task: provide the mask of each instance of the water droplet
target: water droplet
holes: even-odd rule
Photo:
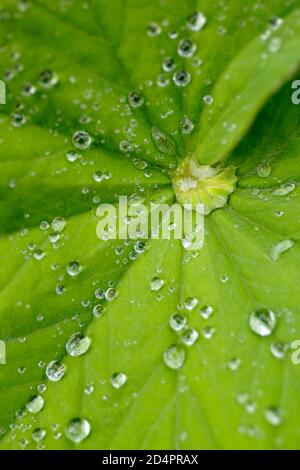
[[[109,288],[105,293],[105,298],[107,301],[111,301],[115,300],[118,296],[118,290],[115,288]]]
[[[206,320],[207,319],[213,314],[214,310],[212,306],[203,306],[200,311],[201,316]]]
[[[17,113],[13,113],[11,116],[11,122],[14,127],[19,128],[23,126],[26,122],[26,117],[22,114]]]
[[[144,103],[144,100],[140,93],[138,91],[134,91],[130,93],[128,97],[128,101],[131,107],[133,108],[137,108],[141,107]]]
[[[127,377],[125,373],[123,372],[117,372],[119,373],[114,373],[111,377],[111,383],[114,388],[118,389],[125,385],[125,384],[127,381]]]
[[[282,419],[280,411],[277,407],[270,407],[266,409],[264,414],[265,416],[266,421],[273,426],[278,426],[282,423]]]
[[[198,12],[198,11],[190,15],[187,21],[187,27],[192,31],[197,32],[204,28],[207,22],[207,20],[205,16],[202,12]]]
[[[204,338],[209,340],[212,339],[216,331],[216,329],[212,327],[205,327],[202,331],[202,333],[204,337]]]
[[[170,57],[166,57],[168,58],[165,58],[162,64],[162,67],[163,71],[167,73],[173,71],[176,65],[174,59]]]
[[[263,308],[264,309],[259,309],[251,313],[249,323],[251,330],[259,336],[264,337],[271,335],[276,325],[276,317],[273,311]]]
[[[198,303],[198,299],[193,297],[190,297],[185,300],[185,308],[190,311],[194,310],[197,307]]]
[[[186,327],[187,321],[186,317],[180,314],[175,314],[170,317],[169,322],[170,327],[175,331],[180,331],[184,329]]]
[[[88,350],[91,344],[91,339],[83,334],[83,333],[79,332],[72,335],[69,339],[66,345],[66,349],[70,356],[79,356],[85,354]]]
[[[44,405],[44,400],[42,396],[40,395],[36,395],[29,400],[26,405],[26,409],[31,413],[35,414],[39,412],[43,409]]]
[[[36,91],[36,87],[33,85],[29,83],[27,83],[23,85],[22,90],[22,95],[26,97],[28,97],[34,95]]]
[[[66,372],[67,368],[65,364],[63,364],[58,361],[51,361],[47,366],[46,371],[46,375],[49,380],[53,382],[57,382],[61,380],[64,376]]]
[[[66,223],[65,219],[61,217],[56,217],[52,222],[51,227],[52,225],[52,230],[56,232],[62,232],[64,230]]]
[[[278,261],[282,254],[289,250],[290,249],[294,246],[294,242],[291,240],[287,239],[280,242],[272,248],[270,253],[270,257],[274,262]]]
[[[283,23],[283,19],[279,17],[273,17],[272,19],[271,17],[270,24],[273,30],[277,30],[281,27]]]
[[[46,89],[49,89],[53,87],[57,84],[58,80],[58,79],[56,75],[53,71],[49,70],[45,70],[40,73],[40,82],[39,82],[42,87]]]
[[[280,360],[284,358],[287,350],[287,346],[286,345],[282,343],[276,342],[277,343],[272,343],[270,347],[270,351],[273,357],[277,358],[275,359],[280,359]]]
[[[158,291],[162,288],[164,284],[164,280],[158,277],[154,277],[151,281],[150,285],[150,289],[153,291]]]
[[[175,149],[175,145],[171,137],[163,131],[158,128],[159,127],[154,126],[151,130],[151,134],[153,142],[155,146],[160,153],[164,155],[171,156],[175,155],[176,151]]]
[[[196,51],[197,48],[195,44],[189,39],[184,39],[180,41],[178,47],[178,52],[179,56],[186,58],[189,58],[193,56]]]
[[[75,162],[76,161],[80,158],[80,154],[78,153],[74,150],[71,150],[66,153],[66,159],[71,163]]]
[[[233,371],[237,371],[240,368],[241,364],[241,360],[238,358],[232,358],[232,359],[228,361],[228,368]]]
[[[188,85],[191,81],[191,75],[188,71],[184,70],[180,70],[180,71],[175,72],[173,76],[173,80],[176,86],[180,87],[184,87]]]
[[[81,268],[80,264],[76,261],[73,261],[69,263],[66,269],[67,273],[72,277],[74,277],[78,276],[81,270]]]
[[[205,95],[207,96],[204,96],[203,100],[205,104],[210,105],[212,105],[214,103],[214,99],[213,96],[209,95]]]
[[[191,120],[186,116],[185,115],[182,121],[181,120],[180,126],[182,134],[187,135],[191,134],[191,133],[195,127]]]
[[[72,442],[76,444],[79,444],[89,436],[91,429],[91,427],[89,423],[86,419],[82,418],[75,418],[70,421],[69,422],[65,430],[65,434],[68,439]]]
[[[153,37],[157,36],[161,34],[161,27],[157,24],[158,23],[152,22],[148,25],[147,30],[147,32],[148,36]]]
[[[197,330],[193,329],[188,329],[183,333],[181,338],[183,343],[187,346],[191,346],[194,345],[197,340],[199,336]]]
[[[75,132],[72,138],[73,145],[77,148],[83,150],[87,149],[90,147],[92,140],[90,136],[87,132],[83,131],[79,131]]]
[[[32,433],[32,439],[36,442],[40,442],[44,439],[46,435],[46,431],[45,430],[40,428],[36,428]]]
[[[167,366],[172,369],[177,370],[181,368],[184,363],[185,359],[185,351],[183,348],[179,347],[176,345],[172,345],[165,350],[164,355],[164,361]]]
[[[102,304],[98,304],[94,306],[93,311],[93,315],[97,318],[99,318],[104,314],[105,308]]]
[[[278,37],[271,39],[268,45],[268,48],[269,52],[274,53],[274,54],[278,52],[281,49],[282,45],[282,39]]]
[[[261,165],[257,168],[257,170],[258,176],[262,178],[268,178],[270,176],[272,169],[271,164],[269,163],[265,163]]]

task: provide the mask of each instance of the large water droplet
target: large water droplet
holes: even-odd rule
[[[68,439],[72,442],[76,444],[80,443],[89,436],[91,429],[90,423],[85,419],[83,418],[75,418],[70,421],[69,422],[65,430],[65,434]]]
[[[51,361],[47,366],[46,370],[46,374],[47,378],[51,381],[56,382],[60,381],[64,376],[67,368],[65,364],[63,364],[58,361]]]
[[[182,348],[176,345],[172,345],[165,350],[164,355],[164,361],[167,366],[172,369],[177,370],[181,368],[184,363],[185,359],[185,350]]]
[[[267,309],[263,308],[255,311],[251,313],[249,323],[251,330],[258,335],[264,337],[271,335],[276,325],[276,317],[274,312]]]
[[[88,350],[91,344],[91,339],[83,334],[83,333],[79,332],[72,335],[69,339],[66,345],[66,349],[68,353],[72,356],[79,356],[85,354]]]
[[[294,246],[294,242],[291,240],[287,239],[282,241],[277,244],[272,248],[270,253],[270,257],[274,262],[278,261],[282,254],[289,250],[290,249]]]
[[[42,396],[40,395],[36,395],[29,400],[26,405],[26,409],[31,413],[35,414],[39,412],[43,409],[44,405],[44,400]]]

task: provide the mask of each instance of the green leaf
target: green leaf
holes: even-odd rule
[[[266,3],[244,2],[179,1],[137,0],[69,2],[38,0],[34,2],[3,0],[0,11],[0,76],[7,84],[7,105],[0,105],[0,257],[0,339],[6,343],[6,365],[0,365],[0,449],[17,449],[288,449],[299,448],[299,391],[300,369],[292,362],[292,342],[299,340],[300,296],[297,285],[300,278],[299,106],[291,104],[291,82],[299,66],[300,1],[275,0]],[[96,207],[103,203],[117,204],[119,196],[142,201],[149,208],[153,200],[173,204],[176,175],[189,160],[217,175],[211,190],[200,177],[200,199],[211,197],[205,221],[205,247],[197,252],[185,250],[180,240],[149,240],[144,247],[133,241],[98,239]],[[170,328],[170,319],[176,312],[186,316],[188,327],[196,331],[200,337],[190,347],[182,341],[182,335]],[[92,342],[83,355],[70,354],[70,339],[79,332]],[[193,57],[185,58],[176,51],[181,40],[189,37],[197,49]],[[184,364],[176,369],[167,366],[166,353],[175,344]],[[188,29],[187,20],[197,10],[208,20],[198,32]],[[59,381],[49,380],[49,363],[56,361],[65,366],[65,375]],[[87,149],[74,149],[74,137],[78,131],[86,131],[92,140]],[[192,81],[185,87],[178,87],[171,77],[182,69],[189,73]],[[162,62],[171,56],[177,64],[172,72],[162,72]],[[258,335],[259,328],[269,328],[269,336]],[[224,185],[221,205],[216,202]],[[101,298],[100,288],[106,291],[106,299]]]

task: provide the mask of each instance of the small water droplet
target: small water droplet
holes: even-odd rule
[[[184,329],[186,327],[187,321],[186,317],[180,314],[175,314],[170,317],[169,322],[170,327],[175,331],[180,331]]]
[[[200,311],[201,316],[206,320],[207,319],[213,314],[214,310],[212,306],[203,306]]]
[[[191,134],[191,133],[195,127],[191,120],[186,116],[185,115],[182,121],[181,120],[180,126],[182,134],[187,135]]]
[[[44,429],[40,428],[36,428],[32,433],[32,439],[36,442],[40,442],[44,439],[46,435],[46,431]]]
[[[194,329],[187,329],[182,335],[181,339],[183,343],[187,346],[191,346],[194,345],[197,340],[199,336],[198,332]]]
[[[75,132],[72,138],[73,145],[77,148],[83,150],[87,149],[90,147],[92,140],[89,134],[85,131],[78,131],[76,132]]]
[[[127,377],[125,373],[123,372],[117,372],[119,373],[114,373],[111,377],[111,383],[114,388],[118,389],[125,385],[125,384],[127,381]]]
[[[178,71],[173,74],[173,80],[176,86],[181,87],[186,87],[191,81],[191,75],[188,71],[184,70],[179,70],[181,71]]]
[[[53,87],[58,83],[58,79],[56,74],[51,70],[45,70],[40,73],[40,80],[39,82],[42,87],[46,89],[49,89]]]
[[[158,277],[154,277],[151,281],[150,285],[150,289],[153,291],[158,291],[162,288],[164,284],[164,280]]]
[[[207,18],[205,16],[202,12],[197,11],[192,14],[189,17],[187,21],[187,27],[192,31],[197,32],[204,28],[207,22]]]
[[[241,365],[241,361],[240,359],[235,357],[235,358],[230,359],[228,362],[228,368],[233,371],[237,371],[240,367]]]
[[[137,91],[132,91],[128,96],[128,101],[131,107],[133,108],[137,108],[141,107],[144,103],[144,100],[141,94]]]
[[[275,37],[270,40],[268,44],[268,48],[269,52],[274,53],[272,54],[278,53],[282,46],[282,39],[278,37]]]
[[[287,346],[285,344],[277,342],[273,343],[272,343],[270,347],[270,351],[273,357],[280,360],[284,358],[287,350]]]
[[[179,56],[186,58],[188,58],[192,57],[195,53],[197,48],[195,44],[189,39],[184,39],[179,42],[177,51],[178,51]]]
[[[266,421],[273,426],[278,426],[282,423],[282,419],[280,411],[277,407],[270,407],[266,409],[264,414],[265,416]]]
[[[265,163],[261,165],[257,168],[257,170],[258,176],[262,178],[268,178],[271,174],[272,168],[270,163]]]
[[[176,151],[175,149],[175,145],[171,137],[163,131],[154,125],[151,130],[151,134],[153,142],[155,146],[160,153],[164,155],[171,156],[175,155]]]
[[[161,34],[161,27],[157,24],[158,23],[152,22],[148,25],[147,30],[147,32],[148,36],[153,37],[157,36]]]
[[[73,261],[69,263],[66,269],[66,270],[69,275],[69,276],[74,277],[78,276],[81,270],[81,268],[80,264],[76,261]]]
[[[198,303],[198,299],[193,297],[190,297],[185,300],[185,304],[184,305],[187,310],[191,311],[195,309],[197,307]]]
[[[203,99],[204,103],[208,105],[212,105],[214,103],[214,99],[212,95],[207,95],[203,97]]]
[[[167,73],[173,71],[176,65],[174,59],[170,57],[166,57],[168,58],[165,58],[162,64],[162,67],[163,71]]]

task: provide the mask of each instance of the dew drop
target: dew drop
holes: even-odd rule
[[[200,311],[201,316],[206,320],[207,319],[213,314],[214,310],[212,306],[203,306]]]
[[[49,89],[53,87],[57,84],[58,80],[58,79],[55,73],[51,70],[45,70],[40,73],[40,80],[39,82],[42,87],[46,89]]]
[[[11,116],[11,122],[14,127],[19,128],[23,126],[26,122],[26,117],[22,114],[17,113],[13,113]]]
[[[115,288],[109,288],[105,293],[105,298],[107,301],[111,301],[115,300],[118,296],[118,290]]]
[[[187,329],[182,335],[181,339],[183,343],[187,346],[191,346],[195,344],[195,343],[198,339],[199,335],[196,329]]]
[[[188,71],[184,70],[180,70],[180,71],[175,72],[173,76],[173,80],[176,86],[181,87],[186,87],[191,81],[191,75]]]
[[[127,377],[125,373],[123,372],[117,372],[119,373],[114,373],[111,377],[111,383],[114,388],[118,389],[125,385],[125,384],[127,381]]]
[[[90,423],[84,418],[75,418],[70,421],[69,422],[65,430],[65,434],[67,438],[68,439],[72,442],[76,444],[79,444],[89,436],[91,429]]]
[[[228,362],[228,368],[232,371],[236,371],[240,368],[241,364],[241,360],[240,359],[235,357],[235,358],[230,359]]]
[[[192,121],[186,116],[185,115],[182,121],[181,120],[180,126],[182,134],[187,135],[191,134],[191,133],[194,129],[195,126],[194,125]]]
[[[192,57],[195,53],[197,48],[195,44],[189,39],[184,39],[179,42],[177,51],[178,51],[179,56],[186,58],[188,58]]]
[[[81,270],[81,268],[80,264],[76,261],[73,261],[69,263],[66,269],[66,270],[69,275],[69,276],[74,277],[78,276]]]
[[[75,132],[72,138],[73,145],[77,148],[83,150],[87,149],[90,147],[92,140],[89,134],[85,131],[78,131],[76,132]]]
[[[141,107],[144,103],[144,100],[140,93],[137,91],[133,91],[128,95],[128,99],[129,105],[133,108],[137,108]]]
[[[180,314],[175,314],[170,317],[169,322],[170,327],[175,331],[179,331],[183,330],[186,326],[187,325],[187,321],[186,317]]]
[[[154,277],[151,281],[150,286],[151,291],[158,291],[162,288],[164,284],[164,280],[158,277]]]
[[[297,186],[293,183],[291,182],[282,185],[278,188],[273,191],[273,195],[278,196],[284,196],[288,195],[294,191],[296,187]]]
[[[84,333],[79,332],[72,335],[69,339],[66,345],[66,349],[69,355],[72,356],[80,356],[86,353],[88,350],[91,344],[91,339],[83,334]]]
[[[46,370],[46,375],[49,380],[53,382],[57,382],[61,380],[64,376],[66,372],[67,368],[66,365],[61,363],[57,361],[52,361],[47,365]]]
[[[273,426],[277,427],[278,425],[279,427],[282,422],[282,419],[280,411],[277,407],[270,407],[266,409],[264,414],[265,416],[266,421]]]
[[[153,37],[157,36],[161,34],[161,27],[157,24],[158,23],[152,22],[148,25],[147,30],[147,32],[148,36]]]
[[[66,223],[65,219],[61,217],[55,217],[57,218],[53,219],[51,226],[52,226],[52,230],[56,232],[62,232],[64,230]]]
[[[270,163],[265,163],[261,165],[257,168],[257,170],[258,176],[262,178],[268,178],[270,176],[272,169]]]
[[[288,240],[284,240],[275,245],[271,250],[270,255],[271,260],[275,262],[279,260],[282,254],[289,250],[290,249],[294,246],[294,242],[292,240],[286,239]]]
[[[205,95],[207,96],[204,96],[203,100],[206,105],[211,105],[214,103],[214,99],[213,96],[209,95]]]
[[[41,395],[36,395],[29,400],[26,405],[26,408],[28,412],[35,414],[39,412],[43,409],[44,405],[44,400]]]
[[[153,142],[158,151],[163,155],[172,156],[176,153],[175,146],[175,145],[171,137],[163,131],[154,125],[151,130],[151,134]]]
[[[36,442],[40,442],[44,439],[46,435],[46,431],[45,430],[40,428],[36,428],[32,433],[32,439]]]
[[[250,317],[249,322],[250,327],[253,332],[262,337],[270,336],[275,328],[276,324],[276,317],[273,311],[263,308],[264,309],[259,309],[251,313]]]
[[[190,297],[185,300],[185,304],[184,304],[186,309],[190,311],[194,310],[197,307],[198,303],[198,299],[193,297]]]
[[[198,11],[190,15],[187,21],[187,27],[192,31],[197,32],[204,28],[207,22],[207,20],[205,16],[202,12],[198,12]]]
[[[285,344],[277,342],[273,343],[272,343],[270,347],[270,351],[273,357],[280,360],[284,358],[286,353],[287,348]]]
[[[162,64],[162,67],[163,71],[167,73],[173,71],[176,65],[174,59],[170,57],[166,57],[168,58],[165,58]]]
[[[185,351],[183,348],[179,347],[176,345],[172,345],[165,350],[164,355],[164,361],[167,366],[172,369],[177,370],[181,368],[184,363],[185,359]]]
[[[104,314],[105,308],[102,304],[96,304],[93,309],[93,315],[97,318],[99,318]]]

